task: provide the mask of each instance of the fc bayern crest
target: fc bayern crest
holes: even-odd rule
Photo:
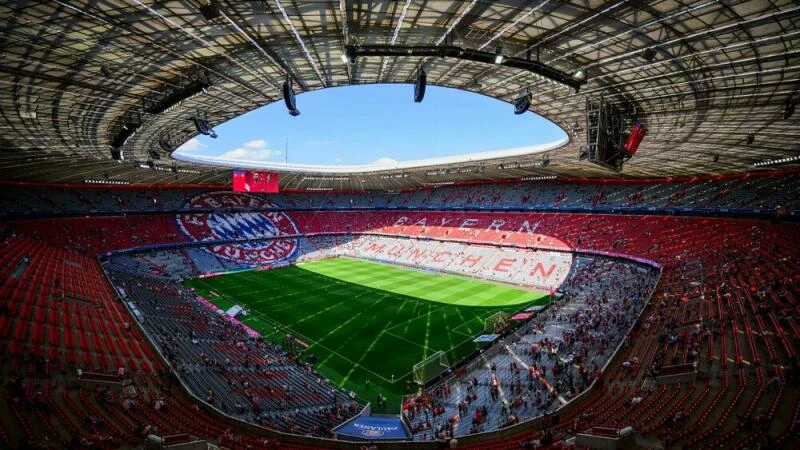
[[[274,208],[274,204],[256,196],[246,194],[226,192],[209,192],[198,195],[190,200],[188,208],[240,209],[251,211],[187,214],[176,215],[178,226],[185,235],[193,241],[199,242],[213,240],[241,240],[262,239],[299,234],[297,226],[287,214],[277,211],[251,212],[255,209]],[[204,248],[218,256],[231,260],[252,264],[268,264],[280,262],[289,258],[295,253],[298,247],[298,241],[296,237],[277,239],[210,246]]]

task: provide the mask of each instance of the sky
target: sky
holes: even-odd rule
[[[296,95],[296,104],[302,115],[292,118],[281,100],[220,124],[212,124],[218,136],[217,140],[200,134],[180,147],[177,152],[219,157],[232,161],[245,159],[283,163],[337,165],[406,161],[520,147],[556,141],[566,136],[559,127],[534,113],[513,115],[513,105],[474,93],[429,85],[422,103],[413,103],[413,84],[375,84],[331,88]]]

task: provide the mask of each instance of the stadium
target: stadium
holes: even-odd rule
[[[0,108],[0,337],[3,341],[0,448],[297,449],[796,449],[800,416],[800,165],[800,6],[794,1],[374,0],[5,0],[1,4]],[[508,118],[537,115],[555,125],[563,139],[503,150],[434,154],[368,163],[291,162],[287,160],[221,159],[185,149],[200,139],[224,139],[228,124],[262,108],[275,108],[292,124],[308,119],[312,95],[365,85],[406,85],[408,103],[426,105],[439,87],[504,104]],[[391,110],[377,135],[405,123]],[[501,142],[503,132],[491,132],[472,125],[475,135]],[[346,102],[328,120],[357,114]]]

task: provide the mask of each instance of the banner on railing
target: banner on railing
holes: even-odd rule
[[[409,438],[406,429],[399,416],[394,417],[382,416],[360,416],[334,430],[337,435],[359,439],[376,440],[400,440]]]

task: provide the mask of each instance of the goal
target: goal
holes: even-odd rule
[[[511,315],[502,311],[498,311],[485,319],[484,331],[490,333],[497,333],[501,331],[506,328],[509,324]]]
[[[438,376],[450,367],[446,354],[442,351],[437,351],[437,352],[414,365],[412,371],[414,382],[420,385],[424,385],[432,379]]]

